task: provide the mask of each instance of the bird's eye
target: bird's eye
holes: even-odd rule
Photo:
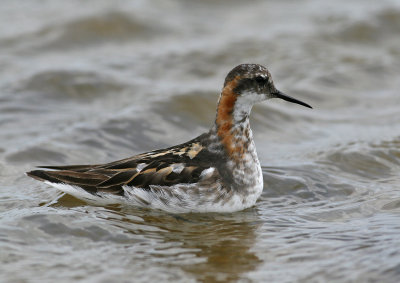
[[[255,81],[260,84],[264,84],[267,83],[268,78],[260,76],[256,76],[258,77],[255,77]]]

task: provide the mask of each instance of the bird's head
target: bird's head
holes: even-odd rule
[[[289,96],[278,90],[276,88],[274,84],[270,73],[266,67],[256,64],[241,64],[232,69],[225,78],[224,86],[222,92],[223,95],[234,96],[236,97],[236,103],[253,104],[271,98],[278,98],[307,107],[312,108],[311,106],[301,101]]]

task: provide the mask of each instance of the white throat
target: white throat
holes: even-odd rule
[[[234,122],[239,122],[243,121],[248,118],[252,109],[253,105],[261,100],[260,98],[260,94],[259,94],[251,92],[249,93],[243,94],[237,98],[234,108],[233,112],[233,116]]]

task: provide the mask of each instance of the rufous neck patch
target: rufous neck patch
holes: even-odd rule
[[[234,125],[233,113],[235,105],[238,95],[233,91],[237,85],[239,77],[236,77],[228,83],[226,85],[222,91],[220,99],[218,104],[216,120],[217,129],[217,133],[219,137],[221,142],[224,146],[227,153],[231,158],[236,158],[237,154],[243,153],[244,150],[241,145],[235,142],[235,134],[232,130]]]

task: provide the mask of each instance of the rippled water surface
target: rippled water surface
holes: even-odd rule
[[[43,280],[47,282],[155,282],[237,281],[246,282],[400,282],[400,1],[312,1],[178,1],[1,1],[0,18],[0,282],[26,282]],[[264,176],[264,192],[255,207],[233,214],[174,215],[130,207],[97,207],[63,194],[23,174],[37,165],[58,165],[108,162],[142,152],[183,142],[207,130],[213,121],[216,102],[225,75],[233,67],[247,61],[268,66],[279,89],[312,105],[312,110],[282,101],[272,100],[256,106],[252,114],[252,126]]]

